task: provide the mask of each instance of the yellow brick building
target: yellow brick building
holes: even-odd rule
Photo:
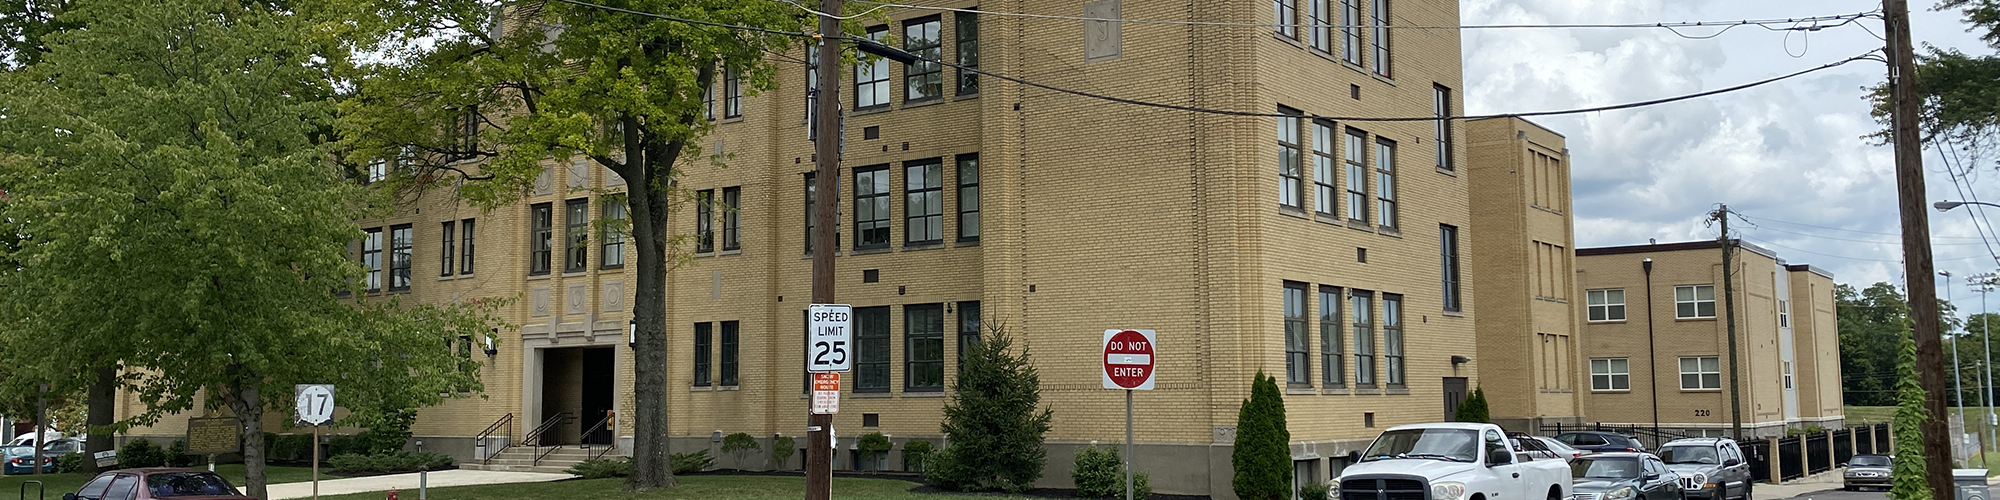
[[[1695,435],[1726,436],[1731,426],[1730,373],[1721,245],[1714,241],[1577,249],[1576,282],[1584,294],[1581,320],[1588,377],[1586,411],[1592,420],[1609,424],[1652,426],[1656,420],[1662,429]],[[1806,265],[1787,264],[1772,251],[1742,242],[1728,277],[1734,280],[1740,411],[1745,437],[1783,436],[1787,429],[1814,426],[1834,428],[1843,424],[1833,277],[1829,272]],[[1650,289],[1647,285],[1646,259],[1651,259]]]
[[[1327,480],[1383,427],[1446,419],[1486,357],[1475,344],[1469,182],[1462,123],[1445,121],[1362,121],[1338,117],[1425,117],[1462,112],[1460,42],[1455,30],[1397,30],[1383,25],[1457,25],[1456,1],[1282,0],[1275,2],[1092,2],[947,0],[919,4],[996,11],[1164,20],[1304,25],[1261,27],[1094,23],[908,8],[885,10],[891,21],[867,30],[895,34],[910,51],[1057,87],[1201,108],[1296,115],[1283,118],[1192,113],[1090,99],[932,66],[877,63],[841,70],[845,149],[839,182],[816,179],[805,124],[803,49],[778,58],[778,89],[749,96],[727,80],[714,89],[715,131],[700,144],[719,163],[688,162],[678,183],[692,194],[670,216],[686,261],[669,272],[668,320],[672,451],[713,450],[722,468],[798,467],[802,453],[775,465],[764,452],[740,461],[719,452],[720,436],[741,432],[757,437],[765,451],[779,435],[804,440],[803,310],[809,298],[808,197],[839,195],[838,301],[857,307],[856,369],[843,379],[836,468],[903,468],[901,456],[857,457],[855,437],[880,431],[898,445],[920,438],[942,444],[938,426],[961,344],[1001,326],[1032,352],[1054,420],[1044,486],[1067,486],[1072,455],[1079,447],[1123,440],[1123,393],[1100,388],[1101,332],[1109,327],[1157,330],[1157,389],[1136,394],[1137,468],[1151,472],[1155,491],[1232,498],[1230,451],[1237,411],[1259,370],[1285,380],[1292,449],[1301,482]],[[608,442],[629,451],[625,427],[583,436],[604,414],[631,409],[632,358],[626,334],[635,279],[624,245],[593,230],[589,220],[620,215],[599,198],[624,186],[602,167],[582,162],[549,166],[524,201],[485,213],[435,193],[394,217],[362,224],[382,231],[378,242],[357,244],[357,255],[382,267],[382,294],[418,302],[513,297],[491,351],[474,338],[486,392],[423,410],[414,431],[430,450],[475,459],[475,436],[511,417],[496,435],[516,437],[544,422],[556,422],[545,443]],[[172,420],[134,436],[178,433]]]

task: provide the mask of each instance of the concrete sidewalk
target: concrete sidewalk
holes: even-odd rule
[[[537,482],[545,482],[577,477],[569,474],[561,474],[455,469],[428,473],[428,487],[433,488],[455,486]],[[401,498],[416,499],[419,485],[419,474],[411,473],[356,478],[322,479],[319,483],[319,492],[321,496],[384,491],[394,489],[403,490]],[[313,482],[299,482],[268,485],[267,489],[271,500],[310,498],[313,494]]]
[[[1843,469],[1836,468],[1832,471],[1806,477],[1783,484],[1769,484],[1759,483],[1752,488],[1752,500],[1783,500],[1821,491],[1838,490],[1843,487]],[[1988,477],[1988,485],[2000,485],[2000,477]]]

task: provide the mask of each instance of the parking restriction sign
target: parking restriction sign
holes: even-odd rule
[[[813,373],[813,387],[811,409],[812,414],[837,414],[839,407],[840,373]]]

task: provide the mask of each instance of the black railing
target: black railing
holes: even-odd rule
[[[1796,436],[1777,439],[1780,481],[1787,481],[1805,477],[1805,456],[1803,446],[1803,440]]]
[[[1807,470],[1809,474],[1816,474],[1828,471],[1832,468],[1830,440],[1827,433],[1822,432],[1800,436],[1804,438],[1807,464]]]
[[[1697,437],[1669,430],[1656,430],[1651,426],[1629,425],[1608,425],[1601,423],[1574,425],[1564,425],[1557,422],[1541,423],[1538,428],[1542,435],[1552,436],[1566,432],[1587,431],[1599,431],[1619,433],[1637,438],[1650,447],[1656,448],[1664,443],[1679,439]]]
[[[580,449],[589,450],[596,440],[594,435],[601,431],[607,430],[612,418],[611,414],[607,414],[604,418],[600,419],[597,423],[582,431],[579,436]],[[610,443],[604,443],[604,448],[590,457],[593,459],[600,458],[616,446]]]
[[[1770,448],[1770,441],[1760,439],[1739,443],[1745,454],[1748,461],[1752,476],[1753,482],[1772,482],[1769,465],[1772,455]]]
[[[1889,425],[1885,423],[1875,424],[1873,431],[1875,438],[1875,454],[1892,455],[1894,451]]]
[[[1854,454],[1854,432],[1850,429],[1843,429],[1833,432],[1832,436],[1833,454],[1833,460],[1835,464],[1843,466],[1851,459]]]
[[[576,420],[570,412],[560,412],[550,417],[523,438],[533,449],[535,453],[531,465],[538,466],[540,460],[555,449],[560,447],[560,445],[551,446],[549,451],[542,451],[544,444],[540,442],[558,425]]]
[[[488,450],[481,459],[483,463],[489,464],[492,458],[512,445],[512,426],[514,417],[513,413],[508,413],[497,420],[487,428],[477,435],[475,442],[477,446]],[[498,450],[493,450],[488,444],[489,438],[499,431],[504,429],[510,441],[502,444]]]

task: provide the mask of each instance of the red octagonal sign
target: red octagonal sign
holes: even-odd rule
[[[1154,385],[1154,372],[1155,332],[1151,330],[1114,330],[1105,330],[1103,349],[1103,387],[1109,389],[1152,390]]]

